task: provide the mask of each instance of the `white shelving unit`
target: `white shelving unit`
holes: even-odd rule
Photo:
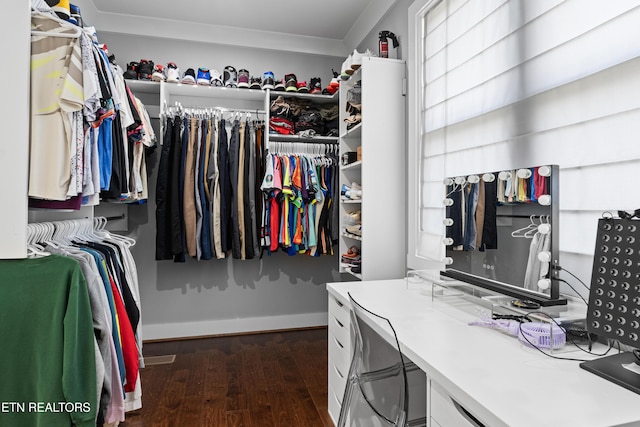
[[[346,265],[340,262],[340,271],[345,274],[345,279],[378,280],[404,277],[406,270],[406,237],[405,152],[405,61],[378,58],[363,58],[363,64],[348,80],[341,83],[340,94],[340,154],[357,151],[360,146],[362,154],[360,161],[340,167],[340,185],[351,186],[354,181],[362,186],[362,196],[360,200],[340,200],[340,253],[346,253],[351,246],[359,247],[361,255],[361,272],[356,274]],[[362,122],[348,130],[345,122],[347,94],[359,81],[361,86],[362,102]],[[362,232],[361,237],[346,232],[348,213],[361,210]]]
[[[232,109],[243,109],[249,111],[260,111],[265,120],[268,124],[270,104],[272,100],[279,96],[309,100],[316,104],[338,104],[338,94],[332,95],[306,94],[294,92],[287,92],[267,90],[191,85],[146,81],[126,80],[133,93],[159,94],[159,106],[165,105],[170,106],[178,102],[186,108],[191,107],[205,108],[217,106]],[[265,140],[268,147],[269,141],[280,142],[291,142],[333,144],[338,143],[338,138],[319,135],[311,137],[305,137],[297,135],[278,135],[265,132]]]

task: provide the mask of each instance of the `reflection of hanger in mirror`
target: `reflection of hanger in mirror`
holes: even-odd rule
[[[520,229],[514,230],[511,234],[512,237],[521,238],[521,237],[528,238],[532,238],[538,230],[538,226],[541,225],[535,221],[536,215],[532,215],[528,218],[530,218],[530,223]]]

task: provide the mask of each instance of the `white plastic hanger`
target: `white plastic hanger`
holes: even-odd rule
[[[530,223],[520,229],[514,230],[511,234],[512,237],[521,238],[521,237],[528,238],[532,238],[538,230],[539,224],[535,222],[535,215],[530,215]]]
[[[79,38],[82,32],[81,28],[68,22],[58,18],[50,14],[39,12],[41,11],[32,11],[31,14],[36,15],[47,18],[57,22],[61,24],[65,29],[71,30],[74,32],[62,32],[44,31],[32,30],[30,34],[34,35],[50,37],[73,38]]]

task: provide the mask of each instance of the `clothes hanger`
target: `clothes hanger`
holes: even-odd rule
[[[530,215],[530,223],[520,229],[514,230],[511,234],[512,237],[520,238],[522,237],[527,238],[531,238],[534,236],[526,234],[532,231],[535,233],[538,229],[538,225],[535,221],[535,215]]]
[[[32,16],[38,16],[46,18],[54,21],[60,23],[62,27],[66,30],[71,30],[74,32],[61,32],[47,31],[31,30],[31,35],[50,37],[71,38],[79,38],[82,33],[82,29],[79,27],[61,19],[50,14],[41,12],[36,10],[32,10],[31,13]]]

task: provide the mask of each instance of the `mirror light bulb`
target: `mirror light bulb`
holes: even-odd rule
[[[453,219],[449,218],[445,218],[443,221],[443,224],[446,226],[452,226],[454,222]]]
[[[511,173],[507,171],[501,171],[498,175],[498,179],[502,181],[506,181],[510,179],[511,179]]]
[[[488,182],[489,183],[495,181],[495,175],[491,173],[486,173],[484,174],[483,174],[482,178],[484,182]]]
[[[479,176],[477,175],[469,175],[467,179],[469,183],[475,184],[479,182],[480,180]]]
[[[453,258],[449,257],[445,257],[444,260],[445,265],[452,265],[453,263]]]
[[[519,178],[526,179],[527,179],[531,177],[531,171],[530,169],[526,169],[522,168],[524,169],[520,169],[517,171],[517,175]]]
[[[543,290],[547,290],[550,286],[551,285],[551,281],[549,279],[543,278],[545,279],[540,279],[537,284],[539,289]]]
[[[443,181],[443,182],[445,186],[449,186],[453,185],[454,181],[452,178],[445,178]]]
[[[451,246],[454,242],[452,238],[444,238],[443,241],[444,245],[447,246]]]
[[[446,206],[448,207],[453,205],[454,203],[453,199],[449,198],[445,198],[443,202],[444,206]]]
[[[537,229],[541,234],[546,235],[550,233],[551,232],[551,228],[550,224],[546,224],[540,224]]]
[[[538,199],[538,203],[543,206],[547,206],[551,205],[551,196],[549,195],[541,195]]]
[[[551,175],[551,167],[549,166],[542,166],[538,168],[538,174],[541,176],[547,177]]]
[[[551,260],[551,253],[548,251],[543,251],[538,254],[538,260],[545,263],[549,263]]]
[[[464,184],[466,181],[465,177],[461,176],[454,178],[454,180],[455,184],[460,185]]]

